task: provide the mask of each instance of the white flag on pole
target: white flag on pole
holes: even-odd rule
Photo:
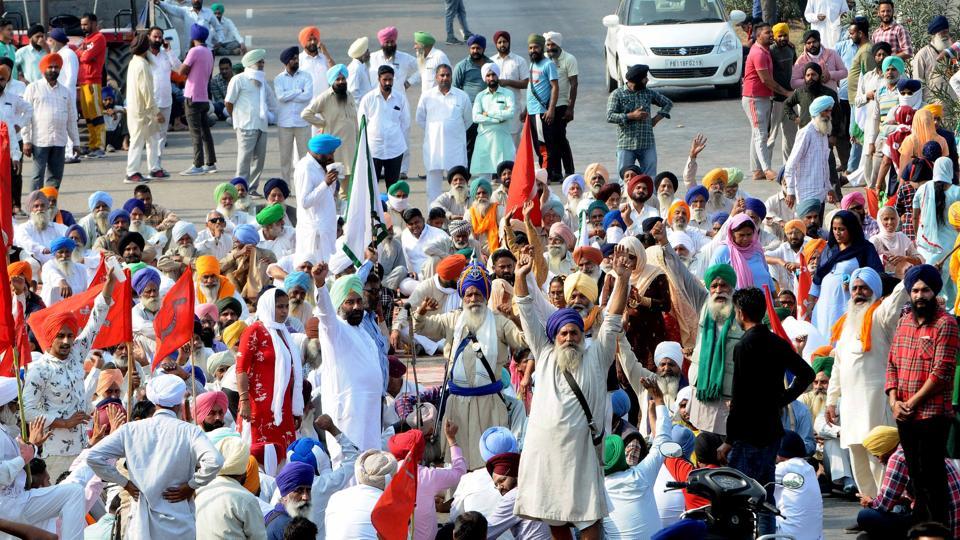
[[[369,152],[367,137],[366,118],[362,117],[360,125],[357,150],[352,170],[353,174],[345,215],[342,246],[343,251],[358,268],[366,258],[366,247],[376,245],[385,238],[387,233],[385,225],[378,181],[374,173],[374,164]]]

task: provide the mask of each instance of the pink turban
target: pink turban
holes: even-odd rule
[[[215,304],[209,303],[204,303],[197,306],[195,311],[197,316],[202,320],[205,316],[209,315],[214,321],[217,321],[219,317],[219,313],[218,309]]]
[[[574,235],[570,228],[562,222],[556,222],[550,227],[549,236],[553,236],[555,235],[560,237],[565,241],[567,249],[570,250],[574,247],[576,240]]]
[[[841,201],[841,209],[848,210],[852,206],[858,205],[866,207],[866,201],[865,197],[862,193],[858,192],[852,192],[845,195]]]
[[[378,31],[377,36],[378,40],[381,45],[388,41],[396,41],[398,36],[398,29],[394,26],[389,26]]]
[[[202,423],[209,413],[216,407],[225,413],[228,409],[228,399],[226,394],[221,391],[208,391],[196,397],[194,408],[194,417],[197,423]]]

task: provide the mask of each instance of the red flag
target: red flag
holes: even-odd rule
[[[0,362],[0,376],[9,377],[14,377],[18,370],[14,364],[14,350],[18,355],[17,361],[20,368],[24,368],[30,363],[31,357],[31,348],[24,313],[24,306],[17,302],[16,308],[17,314],[13,317],[14,323],[14,336],[15,342],[12,347],[4,349]]]
[[[7,269],[6,247],[0,244],[0,248],[4,249],[4,263],[0,269],[0,351],[3,351],[3,358],[0,362],[0,376],[12,376],[12,349],[15,345],[16,329],[13,314],[14,308],[10,280]]]
[[[374,507],[371,514],[371,521],[382,540],[406,540],[408,536],[408,524],[414,511],[417,492],[418,465],[422,458],[425,446],[425,442],[422,435],[404,460],[397,474],[390,482]]]
[[[133,302],[129,271],[125,271],[128,279],[115,285],[109,310],[93,344],[93,348],[101,349],[115,346],[132,340],[132,310]],[[45,309],[32,313],[26,321],[39,341],[42,350],[47,350],[51,344],[43,328],[44,320],[53,314],[71,311],[77,314],[79,327],[83,328],[87,323],[96,298],[103,291],[103,283],[92,286],[82,293],[75,294]]]
[[[539,226],[541,222],[540,200],[537,194],[532,136],[530,132],[530,115],[524,123],[520,139],[520,143],[515,156],[506,206],[506,212],[512,212],[514,218],[522,220],[522,209],[524,202],[534,200],[534,209],[531,213],[531,220],[535,226]]]
[[[868,213],[872,218],[876,219],[879,208],[879,197],[877,191],[871,188],[865,188],[865,196],[867,203],[867,209]]]
[[[767,314],[770,321],[770,328],[772,332],[791,344],[793,348],[793,342],[786,333],[779,318],[775,312],[774,303],[770,289],[766,284],[762,286],[766,300]]]
[[[0,245],[6,253],[8,246],[13,244],[13,231],[12,208],[14,203],[12,200],[10,146],[10,139],[6,123],[0,123]],[[6,279],[3,284],[10,283]],[[16,205],[19,206],[19,200]]]
[[[159,362],[174,352],[193,338],[194,313],[194,287],[192,270],[188,267],[163,299],[161,306],[154,320],[154,328],[157,340],[157,346],[152,363],[151,369],[155,369]]]
[[[100,261],[93,277],[89,285],[91,287],[104,283],[106,280],[108,270],[107,269],[105,261],[106,260],[105,256],[101,252]]]
[[[809,320],[809,315],[806,310],[806,304],[812,284],[812,277],[807,267],[807,261],[802,251],[799,256],[800,273],[798,278],[797,301],[798,320]]]

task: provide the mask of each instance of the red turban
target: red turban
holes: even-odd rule
[[[505,37],[508,42],[512,42],[510,34],[506,31],[502,30],[499,30],[493,34],[493,43],[496,44],[500,37]]]
[[[299,34],[298,39],[301,46],[305,47],[309,39],[313,36],[318,42],[320,38],[320,30],[315,26],[309,26],[302,29]]]
[[[24,278],[28,282],[32,281],[32,269],[29,263],[25,261],[18,261],[8,265],[7,269],[9,278],[20,276]]]
[[[643,174],[639,174],[632,177],[628,184],[628,192],[632,194],[637,184],[641,182],[645,183],[647,187],[647,193],[652,195],[654,187],[653,179],[649,175]]]
[[[55,66],[59,68],[63,66],[63,59],[59,54],[55,53],[49,53],[42,58],[39,63],[39,67],[41,72],[45,72],[50,66]]]
[[[492,456],[486,463],[486,469],[491,475],[496,474],[503,476],[514,477],[518,477],[519,466],[520,462],[520,453],[506,452]]]
[[[42,322],[41,331],[42,335],[37,335],[43,350],[48,350],[52,344],[53,340],[61,330],[65,327],[71,330],[76,337],[79,331],[79,322],[75,313],[70,310],[65,312],[58,312],[48,315],[46,319]]]
[[[407,455],[411,452],[415,455],[422,455],[425,443],[423,433],[417,429],[413,429],[393,436],[388,440],[388,449],[393,456],[399,461],[405,459]]]
[[[585,260],[597,265],[601,264],[603,259],[603,254],[598,248],[591,246],[579,246],[574,250],[573,255],[574,262],[579,265]]]
[[[460,276],[467,264],[467,259],[462,255],[458,254],[446,257],[440,261],[436,268],[436,272],[440,279],[447,281],[456,281]]]
[[[228,409],[228,399],[225,393],[221,391],[208,391],[196,397],[193,411],[195,421],[200,424],[214,408],[218,408],[225,413]]]

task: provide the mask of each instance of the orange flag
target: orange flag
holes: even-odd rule
[[[6,123],[0,123],[0,244],[6,254],[7,246],[12,245],[14,232],[13,228],[12,211],[14,204],[12,200],[12,184],[10,149],[10,139]],[[18,207],[20,201],[16,201]],[[6,279],[5,284],[10,282]]]
[[[183,274],[164,297],[159,310],[154,320],[154,328],[157,340],[157,346],[152,363],[151,369],[155,369],[161,361],[192,339],[194,322],[194,287],[192,270],[188,267]]]
[[[511,212],[515,219],[523,220],[522,209],[524,203],[533,200],[535,209],[531,212],[531,220],[535,226],[539,226],[541,222],[540,200],[537,194],[532,136],[530,130],[530,117],[528,116],[522,128],[519,146],[516,153],[511,178],[506,206],[506,211]]]
[[[867,205],[867,209],[868,213],[872,218],[876,219],[879,208],[879,197],[877,191],[871,188],[866,188],[865,190]]]
[[[807,267],[807,262],[803,253],[799,253],[799,257],[800,273],[798,277],[797,304],[798,320],[809,320],[810,316],[806,309],[806,302],[809,297],[809,292],[812,286],[812,276]]]
[[[417,493],[418,465],[422,458],[425,446],[425,441],[421,435],[404,460],[397,474],[390,482],[374,507],[371,514],[371,521],[382,540],[404,540],[408,538],[408,524],[414,511]]]

